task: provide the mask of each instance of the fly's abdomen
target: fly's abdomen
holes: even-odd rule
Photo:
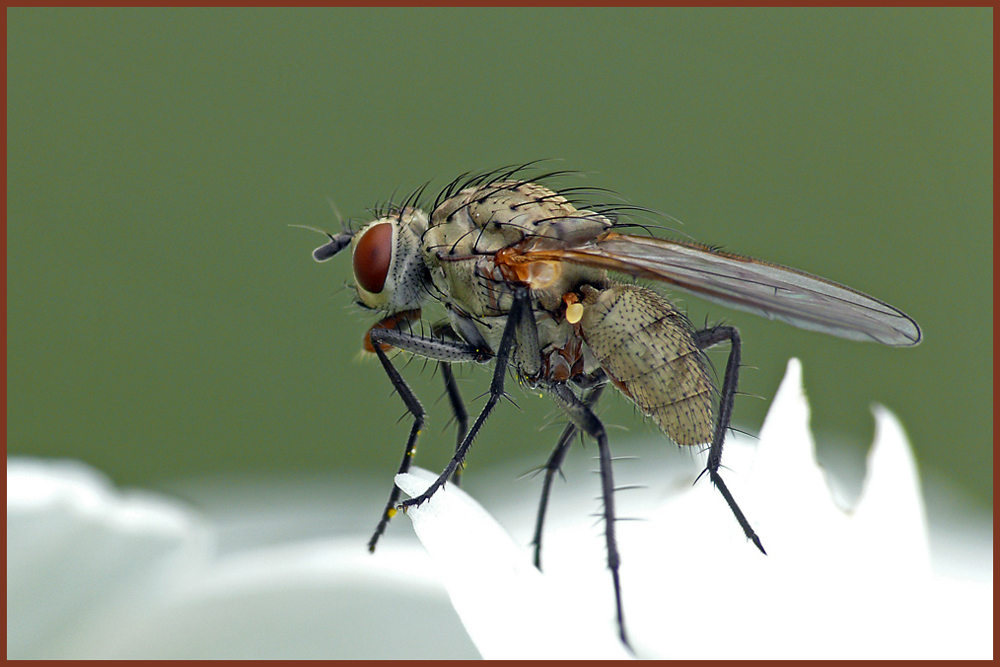
[[[611,283],[602,291],[585,285],[582,289],[584,312],[579,323],[581,334],[602,367],[619,389],[624,393],[678,445],[695,445],[711,442],[713,426],[713,389],[702,352],[695,345],[692,328],[686,317],[656,292],[639,286]]]

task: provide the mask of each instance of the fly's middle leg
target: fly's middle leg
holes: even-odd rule
[[[459,392],[457,383],[450,363],[441,362],[440,366],[448,398],[457,426],[456,453],[460,447],[468,430],[468,413],[465,408],[462,398]],[[460,485],[462,471],[464,466],[460,465],[455,471],[452,477],[452,483]]]
[[[556,402],[575,426],[597,441],[599,459],[608,566],[612,574],[620,639],[625,645],[629,646],[624,622],[619,571],[620,559],[615,534],[614,484],[612,470],[612,460],[605,427],[587,403],[576,396],[570,388],[562,383],[552,383],[545,386]]]
[[[719,473],[725,435],[729,428],[737,389],[741,354],[741,343],[738,330],[730,326],[718,326],[695,332],[694,337],[698,348],[703,350],[728,340],[731,346],[720,395],[719,413],[710,448],[706,470],[712,483],[722,494],[748,539],[752,541],[762,553],[766,553],[759,538],[753,530]]]
[[[394,347],[440,361],[483,361],[488,355],[483,351],[463,342],[429,338],[397,329],[376,329],[370,332],[372,346],[395,391],[399,395],[407,410],[414,418],[397,474],[407,473],[411,465],[418,437],[424,423],[425,413],[422,405],[388,357],[383,345]],[[369,551],[374,552],[378,541],[395,513],[401,490],[393,484],[390,495],[379,522],[368,544]]]
[[[468,415],[453,372],[451,362],[440,362],[440,367],[448,398],[457,427],[456,451],[460,448],[468,429]],[[432,329],[435,336],[460,341],[460,339],[451,327],[446,324],[441,324]],[[453,484],[460,485],[461,477],[464,466],[459,466],[455,471],[452,477]]]
[[[534,564],[536,568],[541,569],[541,555],[543,526],[546,514],[553,481],[556,473],[560,473],[562,464],[574,438],[580,431],[574,422],[570,421],[565,427],[556,445],[544,467],[545,472],[532,543],[534,547]],[[582,398],[583,403],[591,410],[596,405],[605,387],[606,378],[602,371],[598,371],[604,381],[589,388]]]

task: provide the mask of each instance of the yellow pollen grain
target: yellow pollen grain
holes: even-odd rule
[[[582,319],[584,311],[584,306],[580,303],[573,303],[566,306],[566,320],[571,324],[576,324]]]

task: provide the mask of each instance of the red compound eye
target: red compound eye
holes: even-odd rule
[[[375,294],[382,292],[387,276],[392,255],[392,235],[393,231],[391,223],[383,223],[371,227],[360,239],[353,253],[353,269],[357,281],[363,289],[370,293]]]

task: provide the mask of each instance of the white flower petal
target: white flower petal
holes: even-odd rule
[[[467,630],[485,659],[571,659],[628,658],[629,654],[618,639],[614,625],[596,622],[590,614],[581,614],[572,599],[554,589],[531,563],[527,554],[489,514],[458,487],[448,484],[421,506],[407,510],[418,536],[436,563],[438,571]],[[424,492],[437,476],[425,470],[416,469],[396,477],[396,484],[412,497]]]
[[[124,610],[87,636],[83,652],[118,658],[181,659],[429,659],[478,657],[445,593],[428,566],[426,555],[418,544],[384,545],[375,556],[367,552],[363,535],[350,535],[334,540],[324,540],[254,549],[220,558],[200,578],[164,597],[149,613],[137,617]]]
[[[752,466],[746,476],[735,480],[735,485],[746,484],[745,498],[747,506],[744,511],[753,523],[770,557],[779,559],[801,553],[801,549],[814,542],[840,539],[847,528],[847,517],[831,500],[831,491],[826,475],[816,462],[814,437],[809,426],[810,411],[802,383],[802,367],[798,359],[789,359],[785,374],[762,426]],[[727,466],[733,465],[724,457]]]
[[[917,466],[903,428],[894,414],[877,404],[872,410],[876,420],[875,440],[867,457],[867,475],[861,497],[853,513],[853,527],[859,542],[878,545],[868,557],[880,560],[897,575],[926,576],[931,573],[929,534]]]
[[[204,564],[212,547],[205,525],[192,513],[167,500],[141,493],[117,494],[104,476],[77,462],[9,459],[7,472],[8,510],[8,558],[7,562],[8,602],[8,658],[63,655],[64,648],[57,637],[67,637],[89,623],[89,616],[122,602],[142,607],[167,583]]]
[[[149,494],[119,493],[102,475],[79,463],[12,459],[8,461],[8,657],[35,658],[149,659],[160,658],[473,658],[478,656],[429,564],[425,551],[413,540],[384,545],[375,556],[366,550],[367,535],[348,534],[336,540],[322,540],[261,548],[243,548],[221,558],[213,551],[215,529],[183,504]],[[419,624],[409,617],[419,613]]]

